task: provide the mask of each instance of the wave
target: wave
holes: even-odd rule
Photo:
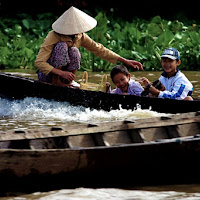
[[[125,120],[134,120],[139,118],[143,118],[156,117],[163,115],[163,114],[149,110],[142,110],[139,105],[133,110],[128,110],[120,108],[119,110],[112,110],[108,112],[103,110],[99,110],[87,108],[80,106],[72,106],[66,102],[58,102],[53,100],[49,100],[38,98],[34,98],[28,97],[23,100],[14,100],[0,99],[0,124],[4,123],[4,129],[21,128],[25,129],[29,128],[38,127],[36,126],[42,127],[60,125],[71,122],[76,123],[94,123],[114,121]],[[2,125],[1,128],[2,131]]]

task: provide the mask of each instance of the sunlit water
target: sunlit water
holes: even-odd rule
[[[188,192],[185,192],[184,190],[186,186],[182,186],[177,186],[169,188],[167,186],[168,190],[163,189],[163,191],[156,190],[152,190],[147,188],[141,189],[123,190],[125,189],[113,189],[115,188],[109,189],[104,188],[98,189],[82,188],[72,189],[66,189],[53,191],[44,193],[38,192],[32,194],[26,195],[22,195],[17,197],[5,198],[0,198],[2,200],[184,200],[199,200],[200,198],[200,193],[193,191],[192,193]],[[192,186],[197,189],[195,185]]]
[[[41,128],[53,126],[60,126],[70,122],[71,123],[95,123],[112,121],[127,120],[134,120],[140,118],[159,117],[157,116],[166,115],[149,110],[142,110],[139,106],[134,110],[118,109],[120,110],[112,110],[108,112],[103,110],[97,110],[83,107],[79,106],[72,106],[66,102],[57,102],[52,100],[48,100],[35,98],[30,98],[28,97],[23,100],[14,100],[0,99],[0,131],[4,131],[14,129],[20,129]]]
[[[58,102],[51,100],[32,98],[27,97],[23,100],[16,100],[12,101],[0,98],[0,131],[21,129],[41,128],[55,126],[61,126],[67,123],[94,123],[124,120],[126,119],[131,120],[142,118],[156,117],[166,115],[149,110],[142,110],[139,106],[132,111],[123,109],[117,110],[113,110],[109,112],[76,106],[72,106],[66,102]],[[195,200],[200,199],[200,185],[176,185],[172,186],[158,186],[134,188],[127,190],[114,188],[110,189],[101,188],[101,189],[80,188],[74,189],[64,189],[56,191],[52,191],[43,193],[38,192],[26,195],[19,195],[16,197],[0,197],[0,200],[43,200],[101,200],[105,199],[112,200],[162,200],[177,200],[175,199]],[[195,97],[199,97],[200,91],[200,72],[190,72],[189,77],[193,81],[195,92],[194,90]],[[157,79],[161,72],[139,72],[132,74],[132,77],[137,80],[141,77],[146,76],[152,81]],[[36,78],[36,74],[26,73],[16,73],[21,76]],[[102,76],[102,74],[95,74],[89,76],[90,80],[96,80]],[[81,74],[76,77],[80,80]]]

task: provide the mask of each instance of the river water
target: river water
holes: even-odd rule
[[[75,124],[76,123],[86,123],[105,122],[128,119],[133,120],[140,118],[146,118],[167,115],[164,113],[159,113],[149,110],[142,110],[139,106],[133,111],[123,109],[107,112],[102,110],[98,111],[78,106],[72,106],[66,102],[56,102],[52,100],[48,100],[35,98],[30,98],[28,97],[23,100],[10,101],[5,99],[0,99],[0,132],[8,130],[24,130],[34,128],[40,128],[56,126],[60,126],[69,123]],[[123,200],[143,199],[147,200],[168,199],[185,199],[189,200],[196,199],[200,199],[200,185],[176,185],[140,187],[134,187],[126,189],[109,188],[100,188],[96,189],[88,188],[63,189],[61,190],[42,193],[38,191],[32,194],[14,194],[18,197],[0,197],[0,200],[9,200],[13,199],[20,200],[33,200],[37,199],[42,200],[46,199],[51,200],[65,200],[63,199],[72,200],[98,200],[102,199],[117,200]],[[184,72],[194,86],[194,97],[200,97],[200,72],[192,72]],[[162,72],[133,72],[131,77],[137,80],[144,76],[148,78],[152,81],[157,80]],[[13,71],[12,69],[9,73],[32,78],[37,79],[34,71],[19,71],[21,70]],[[99,83],[103,73],[89,73],[89,81]],[[79,72],[76,77],[76,81],[80,81],[83,73]],[[107,81],[110,81],[109,77]]]

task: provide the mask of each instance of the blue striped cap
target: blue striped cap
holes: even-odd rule
[[[169,58],[173,60],[178,60],[176,59],[180,60],[180,53],[177,49],[173,48],[169,48],[165,49],[161,56],[161,58]]]

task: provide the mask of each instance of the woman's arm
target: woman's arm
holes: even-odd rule
[[[90,38],[87,34],[83,33],[81,40],[81,46],[82,46],[97,56],[103,59],[109,61],[107,62],[116,63],[118,61],[119,61],[125,64],[134,68],[141,69],[141,70],[143,69],[142,64],[136,61],[132,60],[128,60],[122,57],[110,50],[105,47],[101,44],[96,42]]]

